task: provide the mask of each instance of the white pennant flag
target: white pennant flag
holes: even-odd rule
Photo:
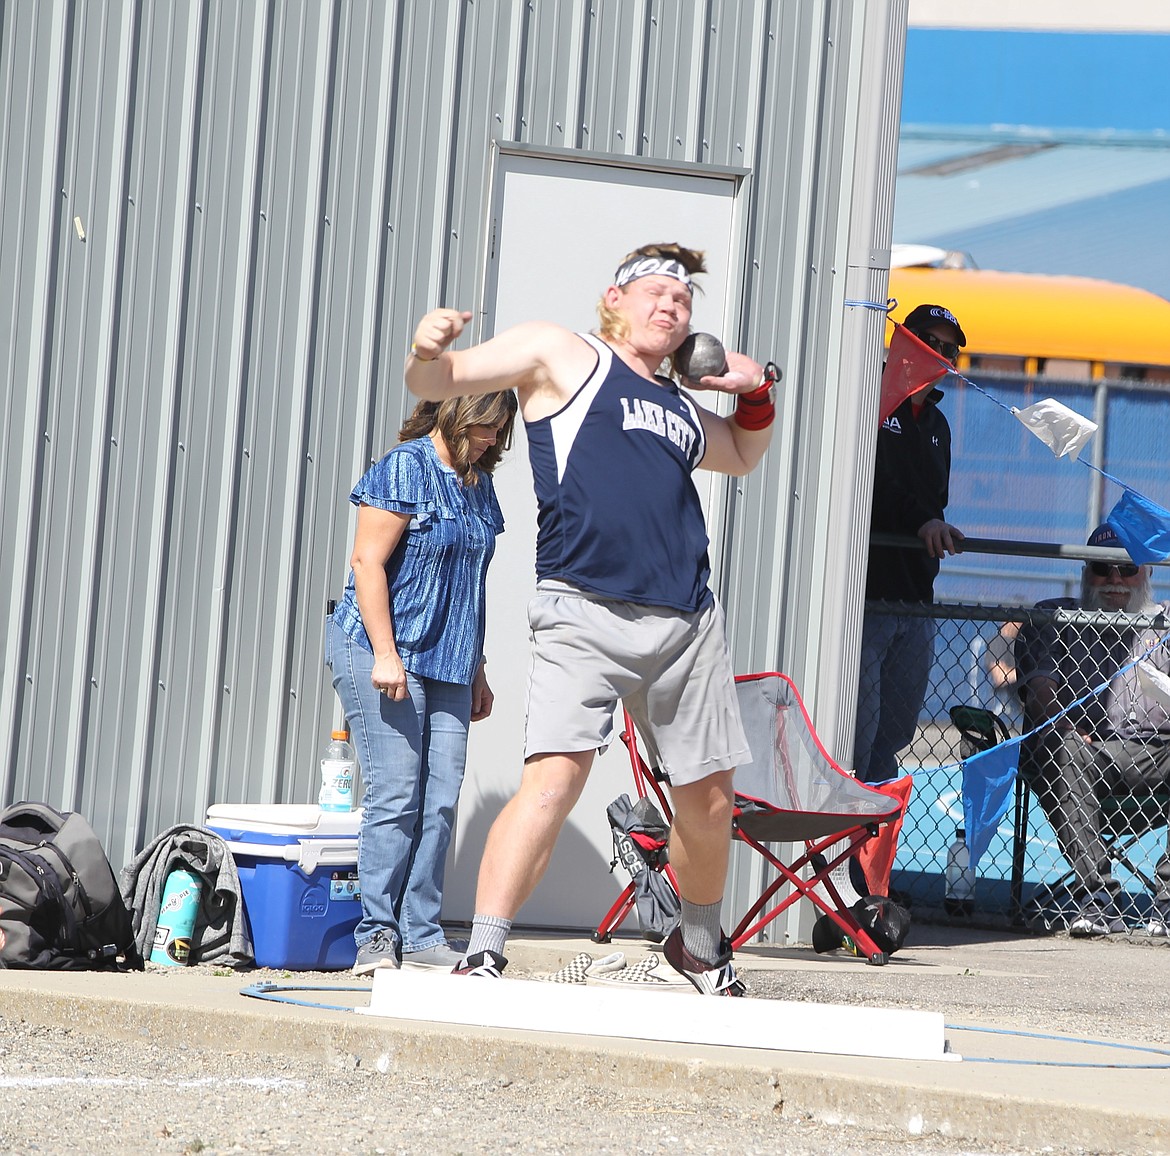
[[[1074,461],[1087,441],[1096,433],[1096,421],[1090,421],[1053,398],[1046,398],[1022,410],[1012,409],[1012,413],[1058,457],[1071,456]]]
[[[1068,455],[1075,461],[1079,452],[1098,428],[1096,424],[1052,398],[1046,398],[1022,410],[1013,407],[1012,412],[1022,424],[1050,448],[1057,457]]]
[[[1147,659],[1138,662],[1135,668],[1142,691],[1150,698],[1156,701],[1166,713],[1170,713],[1170,678],[1151,664]]]

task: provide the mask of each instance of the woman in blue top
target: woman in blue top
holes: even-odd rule
[[[399,443],[363,476],[349,497],[358,508],[350,577],[327,630],[326,661],[351,731],[364,783],[358,858],[363,917],[355,930],[357,975],[406,964],[451,968],[460,957],[447,943],[439,921],[445,861],[465,765],[469,722],[488,717],[494,700],[484,672],[485,578],[503,522],[490,475],[510,443],[518,400],[511,391],[420,403],[399,432]]]

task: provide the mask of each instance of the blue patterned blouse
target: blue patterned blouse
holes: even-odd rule
[[[405,668],[416,676],[469,685],[478,669],[484,639],[486,573],[504,524],[490,475],[480,472],[477,486],[464,486],[456,473],[440,461],[430,437],[421,437],[394,447],[360,479],[349,497],[352,503],[412,516],[407,528],[386,567],[391,596],[391,612],[397,648]],[[352,570],[343,596],[334,610],[334,624],[365,649],[373,651],[359,613]]]

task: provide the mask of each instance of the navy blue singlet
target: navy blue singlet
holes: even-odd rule
[[[599,338],[580,334],[598,353],[598,366],[569,402],[555,415],[525,424],[538,506],[537,579],[560,579],[592,594],[694,613],[712,600],[707,535],[699,497],[691,475],[707,449],[697,405],[671,382],[660,378],[652,382],[635,373]]]

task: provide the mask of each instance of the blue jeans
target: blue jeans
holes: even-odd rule
[[[864,617],[858,690],[857,718],[855,731],[854,766],[857,776],[863,782],[876,783],[898,778],[898,753],[912,742],[925,695],[934,655],[935,621],[925,617],[867,612]]]
[[[450,843],[456,805],[464,775],[471,706],[471,686],[407,675],[409,698],[396,702],[374,689],[370,680],[374,656],[329,622],[326,635],[326,663],[332,671],[332,681],[348,722],[364,784],[357,862],[363,914],[353,934],[359,948],[380,930],[406,951],[422,950],[446,942],[440,919],[446,857]]]

